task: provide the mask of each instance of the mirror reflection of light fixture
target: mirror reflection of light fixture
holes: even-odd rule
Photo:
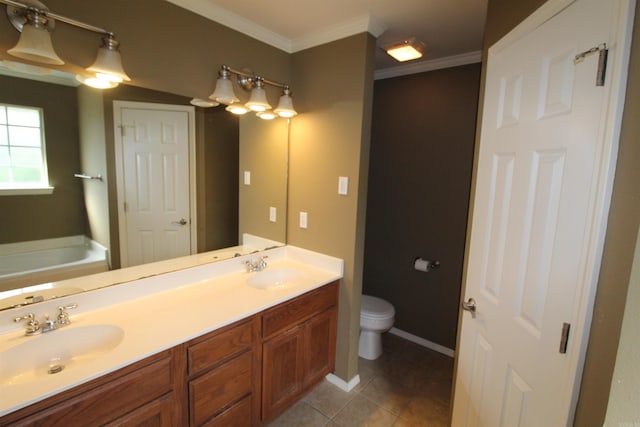
[[[227,105],[226,110],[236,114],[244,114],[250,110],[255,112],[261,118],[268,120],[275,118],[276,116],[285,117],[292,117],[298,114],[293,107],[290,89],[288,85],[263,78],[254,74],[249,70],[245,70],[241,71],[222,65],[218,75],[214,92],[208,98],[225,105]],[[265,86],[275,86],[283,89],[283,94],[280,98],[277,108],[271,111],[271,106],[268,101]],[[236,76],[236,81],[239,87],[252,93],[246,104],[242,105],[234,90],[231,78],[232,74]]]
[[[246,114],[249,110],[246,106],[238,102],[226,106],[225,110],[232,113],[232,114],[241,115]]]
[[[404,62],[417,59],[422,57],[424,53],[425,45],[424,43],[414,38],[410,38],[399,43],[388,45],[383,48],[386,52],[396,60],[400,62]]]
[[[276,118],[277,116],[274,112],[270,110],[265,110],[267,111],[257,112],[256,114],[258,117],[264,120],[272,120]]]
[[[51,40],[50,33],[55,28],[55,22],[62,22],[76,27],[103,35],[102,44],[98,50],[96,61],[87,69],[88,75],[78,75],[77,79],[83,83],[93,87],[102,88],[113,88],[123,81],[131,81],[123,69],[120,54],[118,49],[119,43],[112,32],[51,12],[44,4],[37,0],[0,0],[0,3],[7,5],[7,13],[11,23],[21,34],[18,42],[15,47],[7,51],[10,55],[36,62],[55,65],[63,65],[64,61],[55,53]]]
[[[194,98],[189,102],[193,105],[198,107],[207,108],[214,107],[220,105],[218,102],[212,100],[208,100],[199,98]]]

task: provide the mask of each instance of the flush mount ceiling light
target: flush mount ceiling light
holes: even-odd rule
[[[6,52],[12,55],[30,61],[54,65],[63,65],[64,61],[57,55],[53,47],[50,34],[54,30],[56,22],[61,22],[102,35],[102,43],[98,50],[95,62],[86,69],[88,75],[78,75],[77,79],[85,84],[99,88],[109,88],[117,86],[121,81],[131,81],[123,69],[120,54],[118,49],[119,43],[115,38],[115,34],[107,30],[66,17],[50,11],[44,4],[37,0],[0,0],[0,3],[7,5],[7,14],[10,22],[21,34],[16,46]]]
[[[400,62],[404,62],[417,59],[422,57],[424,53],[425,45],[424,43],[414,38],[410,38],[399,43],[397,43],[383,47],[386,52],[396,60]]]
[[[239,71],[223,64],[218,74],[215,90],[209,97],[213,101],[228,105],[225,109],[235,114],[244,114],[250,110],[255,112],[261,118],[268,120],[275,118],[275,115],[288,118],[297,115],[292,103],[291,92],[288,85],[267,79],[254,74],[249,70]],[[268,101],[267,96],[266,86],[274,86],[283,90],[283,94],[280,98],[278,106],[271,112],[271,106]],[[233,82],[230,76],[235,74],[237,85],[241,88],[247,91],[251,91],[250,97],[247,103],[242,105],[233,88]]]

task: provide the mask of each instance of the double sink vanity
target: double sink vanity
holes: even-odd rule
[[[255,254],[197,266],[83,293],[0,312],[0,425],[64,425],[257,426],[272,420],[334,369],[339,281],[344,273],[342,260],[286,245]],[[34,333],[30,315],[40,323],[35,327],[52,329],[45,333]]]

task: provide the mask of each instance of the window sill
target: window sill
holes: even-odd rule
[[[0,196],[5,196],[28,195],[48,195],[53,193],[54,187],[36,187],[32,188],[0,188]]]

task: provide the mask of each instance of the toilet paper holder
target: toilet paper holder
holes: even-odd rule
[[[414,268],[419,271],[428,272],[431,270],[436,269],[440,267],[440,262],[436,260],[437,261],[434,261],[426,260],[420,257],[416,257],[414,260]]]

